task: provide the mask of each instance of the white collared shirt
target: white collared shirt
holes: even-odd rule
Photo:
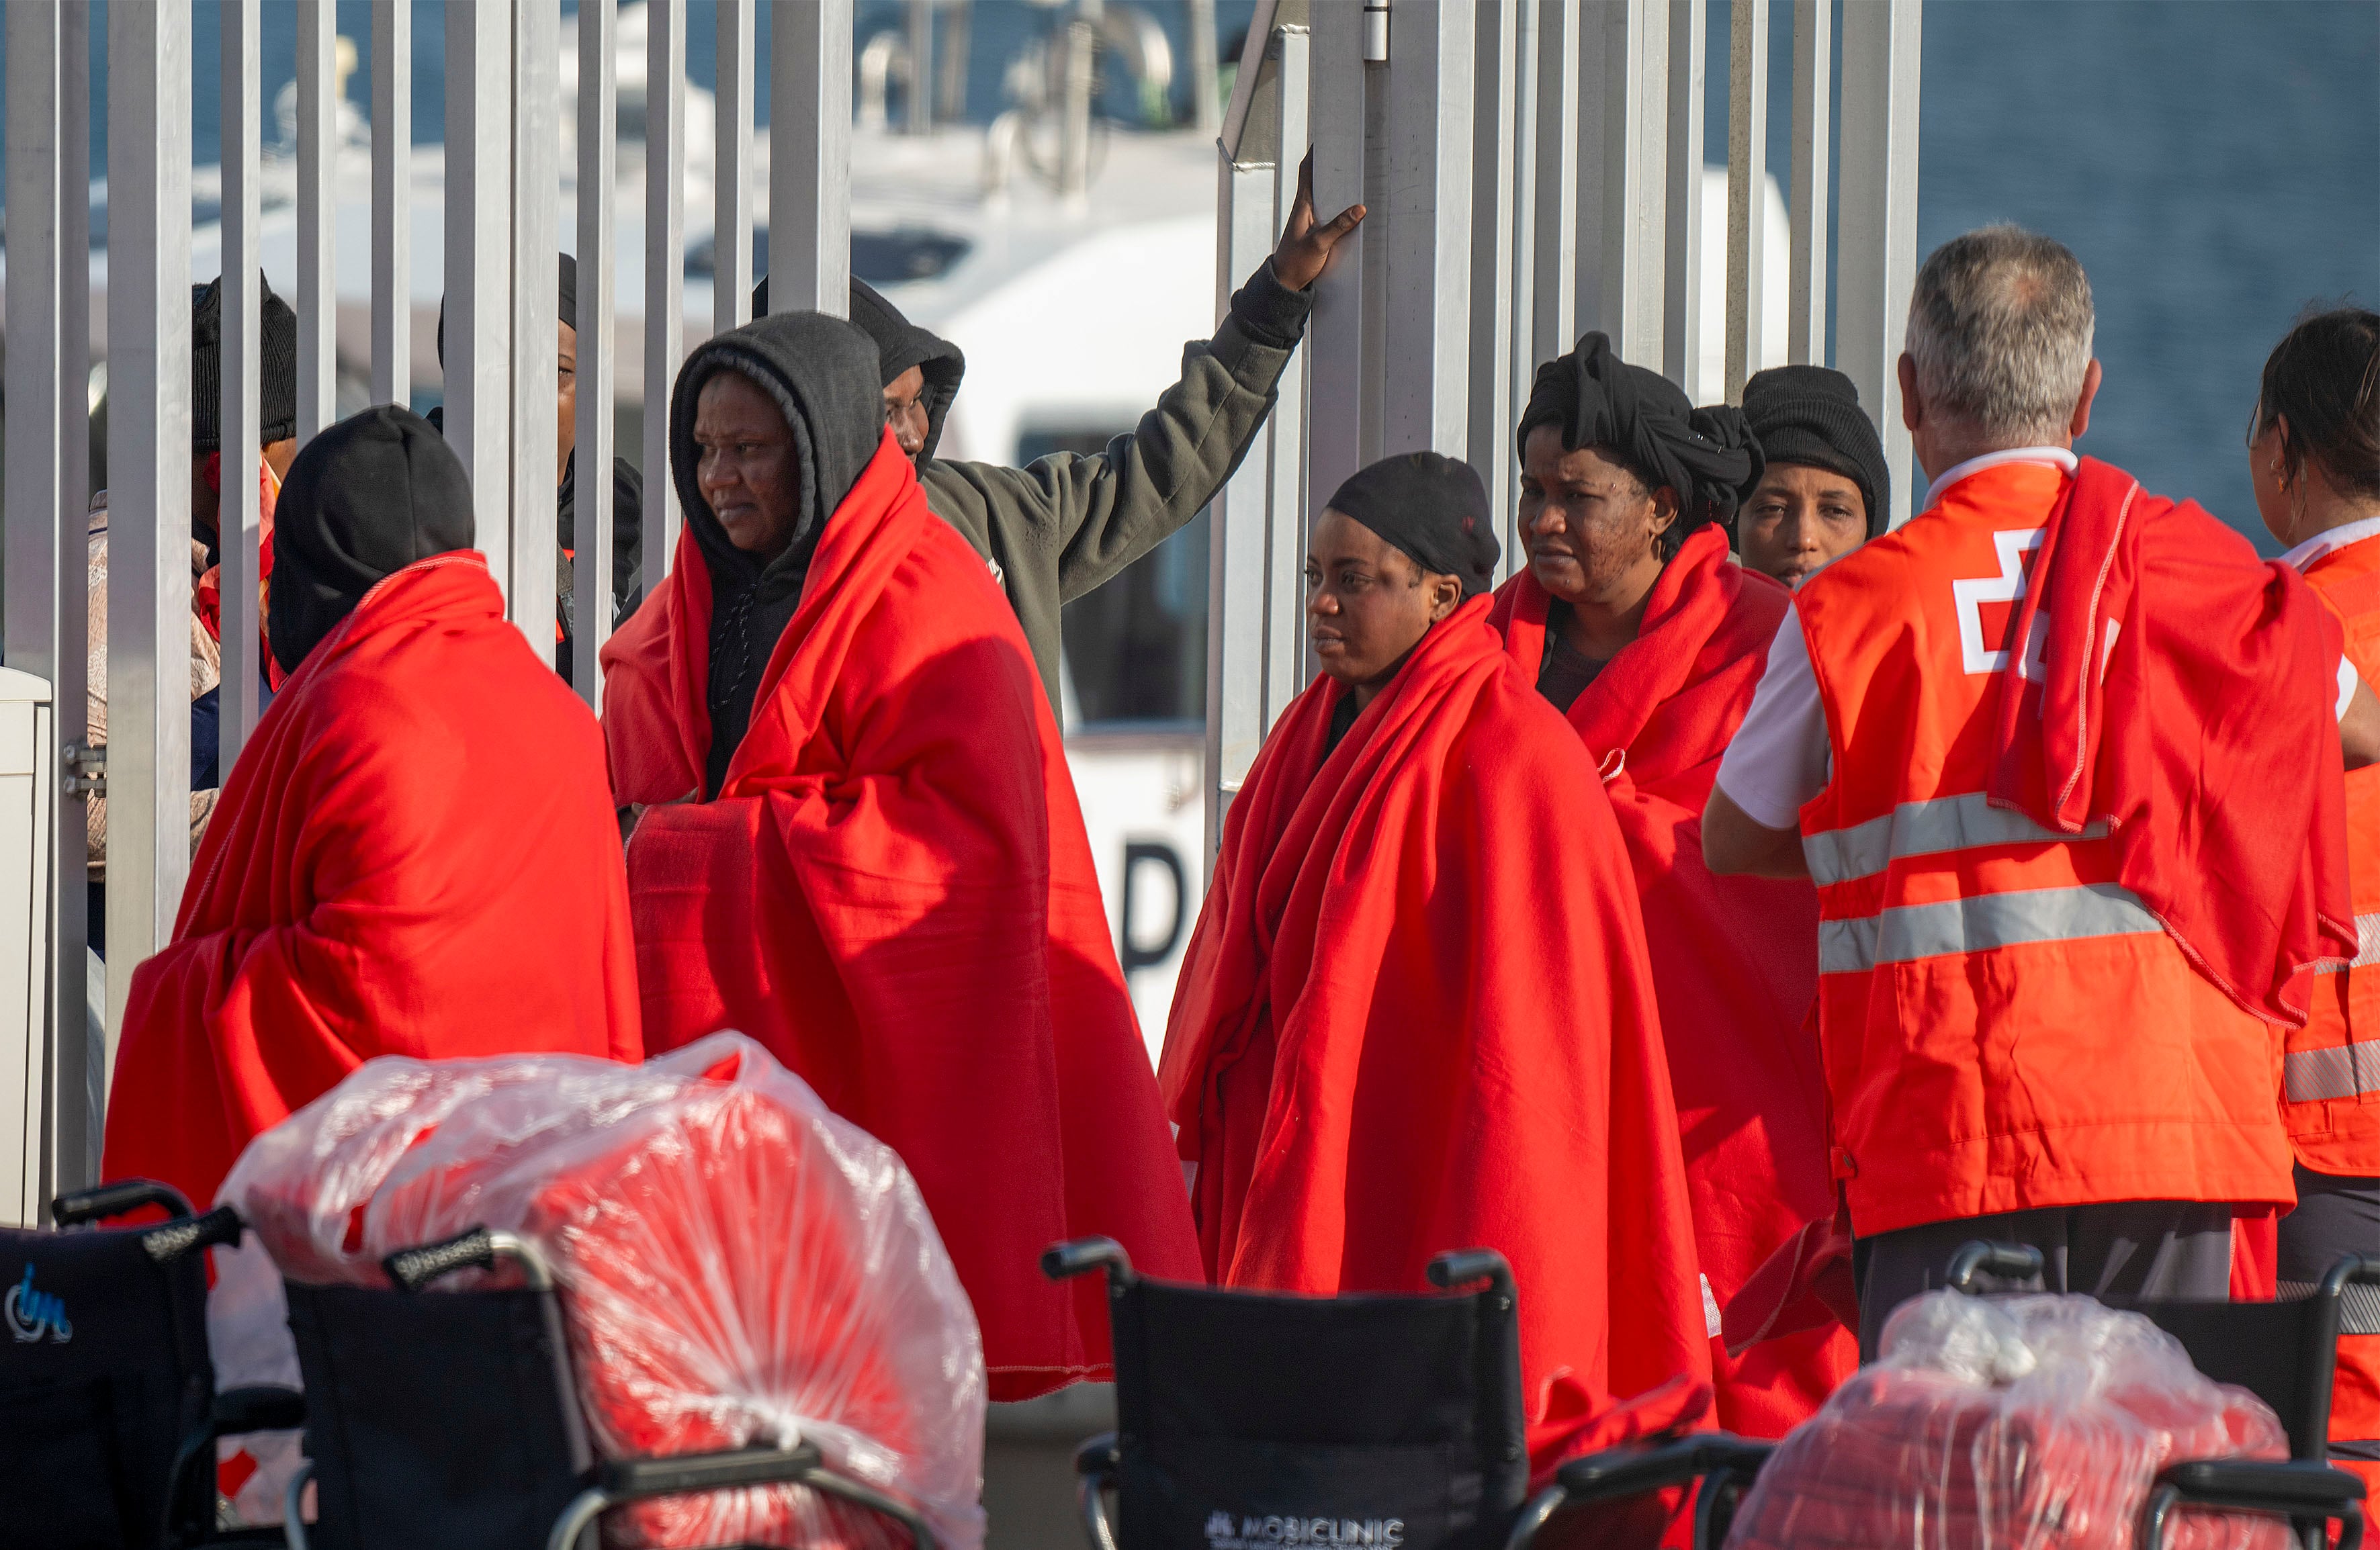
[[[1930,511],[1951,486],[1971,476],[1991,467],[2011,463],[2034,463],[2057,466],[2070,477],[2079,468],[2079,457],[2068,447],[2036,446],[1999,450],[1981,454],[1954,465],[1930,484],[1922,510]]]
[[[2316,562],[2329,554],[2365,539],[2380,536],[2380,517],[2371,517],[2345,524],[2319,533],[2279,556],[2281,562],[2302,573]]]

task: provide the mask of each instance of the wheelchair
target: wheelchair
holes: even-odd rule
[[[51,1212],[58,1229],[0,1229],[0,1315],[12,1338],[0,1345],[0,1492],[8,1542],[60,1550],[190,1550],[200,1546],[280,1546],[280,1529],[218,1531],[215,1466],[218,1437],[295,1427],[304,1420],[304,1398],[285,1388],[250,1388],[217,1394],[206,1335],[206,1247],[238,1243],[243,1226],[228,1208],[200,1215],[169,1185],[133,1179],[56,1199]],[[123,1228],[96,1225],[152,1206],[166,1212],[164,1222]]]
[[[767,1485],[795,1484],[894,1521],[918,1550],[936,1550],[931,1529],[912,1508],[831,1468],[812,1443],[604,1462],[594,1458],[581,1414],[559,1299],[549,1266],[533,1243],[510,1232],[476,1228],[451,1240],[394,1253],[382,1262],[394,1290],[284,1282],[308,1400],[304,1463],[288,1485],[285,1500],[289,1550],[512,1550],[540,1544],[552,1550],[595,1550],[602,1515],[633,1501]],[[440,1278],[466,1269],[504,1267],[518,1284],[423,1294]],[[315,1485],[317,1518],[305,1523],[299,1511],[308,1482]]]
[[[1506,1261],[1490,1250],[1442,1254],[1428,1265],[1428,1278],[1446,1294],[1289,1297],[1149,1281],[1135,1275],[1123,1247],[1105,1238],[1059,1243],[1043,1254],[1042,1270],[1054,1280],[1104,1271],[1113,1346],[1119,1431],[1087,1442],[1075,1459],[1083,1528],[1093,1550],[1257,1550],[1284,1543],[1399,1546],[1402,1550],[1489,1550],[1502,1544],[1526,1494],[1528,1472],[1515,1289]]]
[[[2203,1375],[2254,1393],[2276,1411],[2290,1442],[2287,1461],[2225,1459],[2179,1461],[2162,1469],[2150,1492],[2135,1535],[2140,1550],[2162,1550],[2172,1518],[2185,1507],[2287,1517],[2305,1550],[2322,1550],[2330,1522],[2338,1523],[2337,1550],[2359,1550],[2362,1535],[2364,1483],[2358,1475],[2328,1465],[2326,1444],[2341,1297],[2350,1284],[2380,1284],[2380,1260],[2350,1256],[2335,1265],[2311,1297],[2258,1303],[2108,1299],[2109,1305],[2138,1312],[2177,1339]],[[1641,1443],[1569,1460],[1523,1512],[1509,1544],[1517,1550],[1560,1512],[1696,1484],[1695,1550],[1718,1550],[1726,1541],[1737,1506],[1777,1445],[1719,1434],[1703,1434]],[[1963,1245],[1949,1262],[1948,1286],[1965,1295],[1986,1295],[1986,1281],[2026,1283],[2041,1276],[2045,1261],[2037,1248],[1977,1241]]]

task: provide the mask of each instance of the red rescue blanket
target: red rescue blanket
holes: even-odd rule
[[[1782,585],[1730,563],[1724,531],[1708,525],[1690,536],[1651,590],[1636,640],[1616,655],[1572,704],[1568,720],[1599,769],[1634,873],[1682,1137],[1700,1263],[1718,1307],[1725,1308],[1770,1253],[1834,1203],[1825,1130],[1825,1096],[1814,1030],[1804,1023],[1815,995],[1817,902],[1809,882],[1714,877],[1703,863],[1699,823],[1722,755],[1746,712],[1791,593]],[[1776,1438],[1809,1415],[1858,1362],[1851,1333],[1828,1326],[1761,1341],[1736,1360],[1712,1340],[1718,1424],[1742,1435]],[[1534,681],[1544,655],[1549,596],[1525,569],[1499,589],[1491,619],[1524,677]]]
[[[2149,495],[2124,471],[2085,457],[2046,525],[2012,622],[2008,668],[2017,678],[2002,699],[1991,801],[2067,833],[2101,820],[2112,828],[2120,881],[2145,903],[2194,963],[2243,1009],[2276,1023],[2303,1024],[2309,990],[2296,974],[2313,963],[2351,961],[2359,949],[2347,870],[2345,800],[2333,699],[2342,637],[2338,624],[2292,566],[2259,561],[2243,539],[2195,505]]]
[[[1218,1284],[1313,1294],[1421,1290],[1433,1254],[1479,1245],[1502,1251],[1517,1277],[1533,1464],[1542,1474],[1578,1434],[1577,1419],[1679,1376],[1707,1377],[1709,1355],[1682,1162],[1632,876],[1609,805],[1576,738],[1505,656],[1478,598],[1435,628],[1326,757],[1327,729],[1343,688],[1320,679],[1291,704],[1230,807],[1215,876],[1183,966],[1161,1073],[1184,1159],[1198,1164],[1194,1191],[1202,1253]]]
[[[455,551],[415,563],[380,582],[286,682],[235,765],[193,863],[171,945],[134,970],[106,1120],[103,1173],[161,1179],[206,1202],[246,1144],[378,1054],[436,1058],[534,1051],[641,1059],[625,880],[595,722],[503,614],[503,601],[480,553]]]
[[[669,576],[606,648],[605,731],[618,801],[651,804],[627,849],[647,1035],[657,1051],[730,1027],[758,1038],[838,1112],[893,1147],[915,1175],[981,1322],[992,1399],[1022,1399],[1105,1373],[1110,1360],[1104,1295],[1089,1279],[1061,1289],[1040,1276],[1038,1254],[1059,1239],[1095,1233],[1116,1238],[1148,1275],[1198,1278],[1184,1193],[1112,944],[1062,747],[1019,624],[979,556],[930,512],[907,462],[890,437],[827,525],[795,614],[768,660],[746,736],[714,800],[676,802],[700,787],[710,736],[706,696],[711,590],[699,546],[684,538]]]

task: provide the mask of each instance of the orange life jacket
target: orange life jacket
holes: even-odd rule
[[[2140,1199],[2291,1204],[2290,1152],[2278,1113],[2279,1037],[2202,975],[2136,896],[2121,885],[2103,825],[2068,839],[1986,799],[2009,634],[2032,548],[2068,477],[2052,466],[2015,462],[1964,478],[1925,515],[1811,576],[1794,601],[1828,726],[1831,783],[1800,813],[1804,849],[1821,900],[1819,1022],[1834,1126],[1832,1158],[1860,1235],[2004,1211]]]

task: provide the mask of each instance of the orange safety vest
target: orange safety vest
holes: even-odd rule
[[[2380,765],[2346,774],[2350,872],[2360,948],[2350,968],[2316,975],[2307,1023],[2284,1034],[2283,1110],[2300,1162],[2321,1173],[2354,1177],[2380,1177]],[[2366,683],[2380,684],[2380,539],[2366,539],[2323,555],[2305,567],[2306,579],[2343,624],[2346,653]],[[2331,1441],[2380,1442],[2380,1338],[2366,1315],[2367,1302],[2350,1290],[2334,1383]],[[2379,1489],[2380,1467],[2341,1459]]]
[[[1820,900],[1819,1030],[1832,1110],[1833,1160],[1859,1234],[2022,1209],[2143,1199],[2289,1204],[2294,1200],[2289,1143],[2278,1114],[2279,1037],[2201,975],[2119,876],[2103,824],[2069,839],[1987,799],[2009,636],[2029,555],[2069,477],[2053,466],[1998,464],[1959,481],[1925,515],[1811,576],[1794,599],[1830,739],[1830,783],[1800,812],[1804,849]]]

